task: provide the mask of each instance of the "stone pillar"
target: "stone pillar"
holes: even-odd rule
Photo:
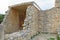
[[[57,8],[57,17],[56,18],[58,19],[57,23],[58,21],[58,26],[57,31],[60,37],[60,8]]]
[[[0,40],[4,40],[4,28],[1,24],[0,27]]]
[[[4,33],[11,33],[15,32],[19,30],[19,12],[18,11],[14,9],[10,9],[7,14],[8,14],[5,18],[5,19],[2,24],[4,25],[2,26],[6,27],[4,29]]]
[[[30,38],[38,32],[38,12],[39,12],[35,7],[31,5],[30,7],[29,5],[26,11],[26,18],[25,18],[23,26],[24,26],[23,29],[24,31],[24,29],[28,31],[30,33],[28,33],[26,38],[30,39]]]
[[[27,13],[29,14],[31,19],[29,19],[29,24],[31,32],[30,31],[30,36],[32,36],[36,34],[38,30],[38,13],[39,11],[33,6],[29,6],[27,9]]]

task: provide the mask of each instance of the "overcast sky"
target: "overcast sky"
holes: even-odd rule
[[[8,6],[21,3],[23,2],[34,1],[38,4],[36,5],[40,5],[39,6],[42,10],[46,10],[51,8],[54,7],[55,1],[56,0],[1,0],[0,3],[0,14],[5,14],[5,12],[8,8]]]

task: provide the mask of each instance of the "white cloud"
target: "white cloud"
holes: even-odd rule
[[[8,1],[7,0],[3,1],[5,0],[1,0],[0,3],[0,13],[3,14],[4,14],[8,7],[7,8],[8,4]]]
[[[34,1],[39,5],[42,10],[50,9],[50,8],[54,7],[54,4],[55,0],[41,0],[37,1],[38,0]]]
[[[34,0],[12,0],[8,1],[10,6],[11,5],[12,5],[24,2],[32,1]]]
[[[0,3],[0,13],[5,14],[4,12],[8,9],[8,6],[20,3],[24,2],[28,1],[26,2],[30,1],[34,1],[39,5],[41,9],[46,10],[44,9],[48,9],[54,6],[54,1],[56,0],[1,0]]]

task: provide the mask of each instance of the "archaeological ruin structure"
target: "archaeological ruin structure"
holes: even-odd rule
[[[33,36],[39,35],[40,33],[45,33],[50,35],[50,34],[54,34],[57,35],[57,33],[59,33],[59,28],[60,28],[60,0],[55,0],[55,7],[52,8],[47,10],[41,10],[38,5],[35,2],[26,2],[26,3],[16,4],[16,5],[9,6],[9,9],[7,10],[6,15],[2,23],[2,25],[4,25],[4,33],[5,35],[4,36],[5,36],[5,39],[4,40],[31,40],[33,38]],[[39,36],[37,39],[34,40],[37,40],[38,39],[38,40],[41,40],[41,39],[38,39],[38,38],[40,38]],[[47,37],[47,40],[49,37]],[[55,38],[55,36],[54,37]],[[12,37],[12,39],[11,38]],[[45,40],[45,39],[43,38]],[[15,35],[16,35],[16,36]],[[15,38],[15,39],[14,38]]]

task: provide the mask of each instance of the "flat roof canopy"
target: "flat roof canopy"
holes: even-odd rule
[[[30,5],[32,5],[38,9],[39,10],[40,9],[38,5],[33,1],[31,2],[27,2],[19,4],[17,4],[9,6],[9,8],[13,8],[14,9],[23,11],[25,9]]]

